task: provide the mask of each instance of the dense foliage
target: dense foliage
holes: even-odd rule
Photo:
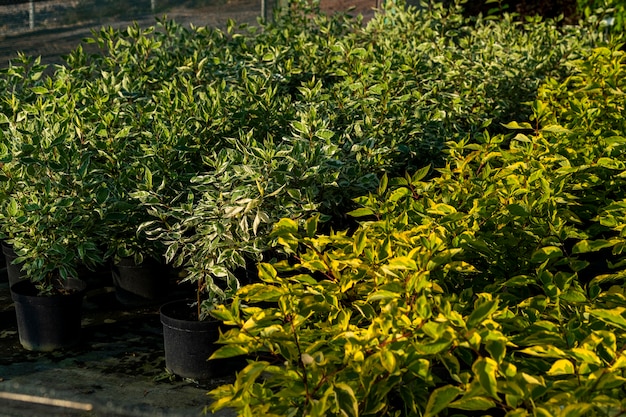
[[[196,282],[207,312],[232,326],[216,356],[248,355],[250,362],[233,383],[214,389],[215,409],[231,407],[242,415],[401,415],[618,416],[626,413],[624,385],[626,322],[623,287],[626,202],[624,198],[624,101],[625,59],[611,31],[599,31],[597,24],[572,26],[537,18],[463,16],[460,5],[425,4],[417,10],[391,1],[368,22],[343,14],[325,16],[307,2],[296,2],[254,28],[230,23],[225,30],[179,26],[166,20],[151,28],[101,29],[85,42],[99,54],[76,48],[62,67],[46,68],[27,56],[11,64],[0,76],[0,132],[1,190],[0,233],[15,247],[31,279],[44,282],[55,272],[65,277],[110,258],[154,256],[184,269],[186,280]],[[258,261],[260,282],[242,287],[236,271]]]
[[[563,83],[551,81],[542,88],[529,123],[510,123],[507,127],[520,131],[491,137],[487,132],[470,141],[448,142],[446,164],[427,180],[428,167],[411,176],[382,181],[376,193],[357,199],[361,206],[350,214],[362,219],[356,232],[317,233],[318,218],[311,217],[300,229],[293,220],[283,219],[274,228],[273,237],[291,256],[288,260],[259,266],[261,283],[242,288],[232,304],[213,313],[235,328],[222,337],[223,347],[216,357],[246,354],[254,358],[233,383],[214,390],[215,408],[234,407],[243,415],[442,415],[573,416],[579,415],[616,416],[626,412],[625,344],[623,199],[625,130],[624,121],[625,54],[601,48],[576,65],[577,71]]]
[[[225,298],[240,285],[233,271],[250,260],[259,260],[267,247],[270,225],[282,217],[299,218],[319,211],[339,225],[353,204],[352,198],[375,189],[383,172],[393,177],[427,164],[442,165],[444,141],[472,136],[489,125],[495,133],[501,124],[529,113],[523,103],[534,98],[539,84],[549,76],[561,81],[570,71],[567,62],[603,39],[603,34],[580,27],[559,27],[558,22],[537,20],[526,26],[507,15],[501,20],[462,17],[459,6],[444,7],[438,3],[419,10],[391,2],[369,22],[342,14],[327,16],[305,3],[296,2],[269,22],[251,28],[230,23],[226,31],[202,27],[184,28],[168,20],[146,30],[134,25],[122,31],[104,27],[85,42],[100,53],[88,53],[79,46],[50,77],[41,75],[46,70],[27,56],[11,64],[0,81],[9,93],[2,102],[3,140],[8,149],[4,168],[20,186],[7,191],[11,204],[1,228],[34,276],[41,277],[55,269],[73,272],[77,262],[93,265],[103,259],[133,256],[138,263],[146,256],[163,257],[176,266],[185,266],[189,279],[208,291],[207,301]],[[55,232],[45,224],[69,224],[62,216],[75,216],[81,241],[72,246],[62,244],[69,231]],[[54,265],[40,261],[52,251],[58,260]],[[48,239],[37,239],[34,230],[56,234]],[[45,208],[55,216],[41,216],[40,208]],[[29,193],[15,194],[26,183]]]

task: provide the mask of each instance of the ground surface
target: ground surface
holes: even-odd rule
[[[186,25],[193,24],[197,26],[224,27],[228,19],[232,19],[239,23],[255,24],[262,13],[261,0],[198,0],[199,6],[176,6],[158,9],[153,13],[148,9],[144,12],[136,11],[109,17],[101,15],[88,18],[82,15],[80,19],[71,23],[58,17],[72,8],[72,4],[80,2],[61,0],[51,0],[37,3],[36,7],[42,9],[34,28],[28,30],[27,4],[16,6],[3,6],[0,1],[0,68],[7,66],[10,59],[17,56],[18,51],[33,56],[41,56],[44,63],[61,63],[60,57],[74,49],[84,38],[89,37],[93,28],[98,28],[104,25],[123,28],[136,21],[143,27],[154,25],[157,18],[165,17]],[[327,12],[352,10],[352,13],[372,16],[378,0],[321,0],[321,8]],[[273,6],[280,0],[266,0],[264,15],[271,19]],[[19,18],[22,26],[10,26],[1,22],[11,22]]]
[[[82,340],[76,347],[48,353],[25,351],[19,343],[16,319],[7,281],[0,276],[0,378],[0,416],[112,416],[145,417],[160,416],[198,416],[209,403],[206,391],[227,380],[202,381],[183,380],[168,373],[165,368],[162,328],[157,305],[145,307],[127,307],[116,301],[112,284],[92,285],[83,303]],[[184,291],[173,286],[169,298],[185,297]],[[233,415],[227,412],[217,414],[221,416]]]

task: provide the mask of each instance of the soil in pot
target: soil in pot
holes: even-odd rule
[[[11,294],[15,307],[20,343],[25,349],[35,351],[50,351],[75,345],[80,340],[81,332],[81,317],[82,301],[84,297],[86,285],[83,281],[76,279],[69,279],[63,283],[62,291],[58,294],[42,296],[38,294],[38,290],[34,284],[27,280],[23,280],[11,286]]]
[[[158,262],[151,259],[147,259],[142,263],[137,266],[132,258],[124,258],[112,265],[112,276],[115,287],[117,300],[123,305],[132,307],[152,305],[162,302],[169,286],[168,277],[168,269]]]
[[[233,375],[245,366],[245,358],[241,357],[211,360],[207,359],[220,347],[215,343],[219,337],[220,328],[224,331],[223,324],[216,320],[210,320],[198,321],[194,316],[193,309],[189,300],[179,300],[164,304],[160,310],[160,316],[163,327],[166,369],[181,377],[204,381],[217,378],[221,378]]]

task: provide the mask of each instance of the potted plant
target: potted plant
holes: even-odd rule
[[[116,297],[119,302],[126,306],[136,306],[147,305],[161,302],[167,291],[169,283],[169,270],[163,261],[164,253],[160,242],[148,239],[137,231],[139,226],[150,218],[145,210],[137,201],[130,198],[128,194],[134,185],[128,177],[113,179],[117,195],[111,195],[107,200],[107,209],[102,221],[107,232],[102,245],[106,247],[105,258],[109,260]]]
[[[17,118],[20,105],[26,102],[32,101],[33,94],[30,89],[39,84],[43,71],[47,68],[40,63],[40,59],[19,54],[17,58],[9,62],[9,66],[0,70],[0,90],[7,92],[9,99],[0,101],[0,204],[4,207],[0,208],[0,223],[2,223],[4,215],[7,211],[10,196],[15,183],[15,176],[10,163],[12,156],[13,148],[11,140],[12,136],[10,126]],[[6,241],[13,237],[0,227],[0,234],[2,253],[5,259],[7,270],[7,276],[10,286],[26,276],[22,270],[20,266],[14,263],[17,256],[12,246]]]
[[[151,91],[154,87],[143,74],[143,69],[130,65],[127,42],[118,42],[125,38],[130,41],[136,36],[149,43],[138,43],[149,50],[155,41],[143,34],[136,25],[122,32],[102,30],[94,33],[94,37],[87,42],[102,45],[102,54],[89,55],[80,46],[67,56],[65,65],[58,70],[54,77],[76,87],[65,93],[66,100],[75,104],[74,110],[76,117],[69,122],[76,132],[75,137],[78,143],[77,174],[90,182],[96,189],[96,197],[100,206],[98,211],[100,232],[98,237],[118,301],[127,306],[134,306],[161,302],[163,296],[167,293],[168,277],[162,261],[163,253],[159,242],[148,240],[137,234],[137,227],[149,218],[145,208],[129,195],[150,181],[150,166],[155,160],[142,149],[154,140],[151,126],[154,114],[147,109],[154,110],[155,104]],[[120,67],[124,76],[112,75]],[[105,40],[112,36],[117,39],[109,44]],[[150,57],[151,51],[145,50],[146,55]]]
[[[228,303],[238,288],[250,282],[250,265],[259,261],[268,250],[270,223],[283,215],[298,216],[314,209],[316,205],[303,194],[293,194],[299,175],[297,166],[286,166],[294,160],[290,158],[272,158],[271,144],[266,143],[265,153],[258,153],[253,147],[257,143],[246,143],[250,138],[242,137],[236,147],[224,147],[203,159],[208,162],[203,172],[190,180],[186,190],[167,202],[155,191],[138,194],[155,218],[141,226],[140,231],[150,237],[163,243],[166,248],[166,262],[176,268],[182,267],[184,274],[181,283],[191,283],[194,291],[193,301],[182,304],[163,305],[161,312],[164,329],[166,353],[166,365],[175,373],[185,376],[192,376],[191,372],[177,367],[181,356],[198,357],[201,363],[189,366],[190,371],[204,369],[198,378],[207,378],[216,368],[215,362],[206,362],[215,346],[206,344],[206,339],[201,339],[205,349],[202,355],[182,354],[182,345],[190,342],[169,342],[170,329],[181,326],[181,320],[189,318],[196,322],[211,321],[211,312],[220,304]],[[211,324],[191,324],[198,327],[205,326],[214,328],[201,337],[210,337],[217,341],[219,322]],[[252,155],[266,155],[273,163],[261,157],[255,159]],[[217,365],[217,369],[233,372],[227,367]],[[244,148],[248,153],[241,153]],[[292,173],[293,177],[284,174]]]
[[[212,197],[208,194],[195,201],[186,201],[164,213],[171,223],[170,229],[155,228],[155,223],[147,223],[144,227],[150,227],[149,235],[167,244],[166,258],[169,264],[184,271],[180,284],[191,284],[190,298],[166,303],[160,308],[160,315],[163,326],[166,367],[175,374],[184,377],[201,380],[225,376],[240,368],[241,362],[236,360],[207,361],[217,347],[216,343],[223,328],[222,323],[211,316],[211,311],[220,304],[228,303],[239,286],[250,278],[238,272],[246,272],[246,257],[252,258],[263,249],[257,242],[240,239],[237,233],[236,222],[231,218],[220,216],[221,221],[215,221],[219,206],[208,204]]]
[[[9,241],[18,256],[16,260],[22,267],[28,279],[22,280],[11,286],[11,293],[15,304],[20,342],[28,350],[48,351],[75,344],[80,338],[82,300],[87,286],[86,282],[80,279],[77,271],[79,267],[94,269],[103,261],[102,252],[98,244],[98,222],[89,211],[91,204],[69,190],[67,194],[59,193],[57,189],[44,187],[42,192],[38,192],[41,183],[36,183],[12,194],[8,218],[14,221],[11,225],[12,237]],[[22,208],[12,216],[12,209]]]
[[[78,269],[95,269],[103,261],[103,252],[100,244],[103,234],[101,219],[103,214],[107,184],[101,181],[97,171],[90,170],[90,163],[95,154],[80,130],[76,98],[71,94],[72,85],[61,67],[50,77],[35,76],[26,87],[12,89],[7,100],[11,105],[2,107],[2,132],[7,156],[2,170],[10,176],[10,183],[0,217],[0,231],[17,254],[16,262],[29,279],[12,284],[11,291],[15,303],[20,340],[25,349],[46,351],[71,345],[78,340],[80,333],[80,314],[86,283],[79,280]],[[21,73],[27,73],[28,60],[21,67]],[[40,314],[39,318],[33,319],[29,314]]]

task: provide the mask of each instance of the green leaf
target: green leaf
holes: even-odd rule
[[[144,183],[147,189],[150,190],[153,188],[153,180],[152,173],[150,169],[146,167],[145,169],[144,167]]]
[[[452,408],[470,411],[476,411],[487,410],[495,407],[495,402],[491,399],[486,397],[480,396],[473,396],[471,397],[464,397],[449,404],[449,407]]]
[[[492,398],[499,399],[497,391],[497,384],[496,375],[498,367],[497,363],[492,358],[478,358],[471,367],[481,386]]]
[[[380,180],[378,190],[379,195],[382,195],[387,189],[388,181],[388,177],[386,173],[385,173]]]
[[[379,248],[378,253],[378,257],[379,261],[383,261],[387,259],[393,255],[391,245],[391,241],[389,238],[385,238],[382,244]]]
[[[367,236],[366,232],[361,229],[356,232],[354,236],[353,246],[354,248],[354,253],[357,257],[358,256],[362,253],[365,248],[367,244]]]
[[[395,372],[397,369],[397,361],[392,351],[388,349],[385,349],[381,351],[381,363],[385,369],[386,370],[391,374]]]
[[[500,339],[495,339],[493,340],[488,340],[485,345],[485,348],[487,351],[498,364],[501,364],[505,357],[506,353],[506,340]]]
[[[50,91],[45,87],[41,86],[34,86],[36,87],[32,87],[31,90],[32,91],[36,94],[40,95],[45,94],[46,94]]]
[[[559,258],[563,256],[563,252],[559,247],[553,246],[548,246],[539,249],[534,252],[531,256],[531,262],[536,263],[542,263],[546,261],[546,260]]]
[[[617,159],[605,157],[601,157],[596,161],[597,165],[602,167],[605,168],[615,170],[623,170],[624,164],[623,162]]]
[[[441,339],[436,341],[429,343],[422,344],[422,343],[415,345],[416,351],[425,355],[434,355],[439,353],[447,349],[452,345],[452,340]]]
[[[238,345],[226,345],[219,348],[210,356],[209,360],[228,358],[236,357],[248,354],[250,352],[245,347]]]
[[[572,303],[582,303],[587,301],[587,297],[585,292],[579,289],[569,288],[567,290],[561,293],[560,298],[565,301]]]
[[[401,187],[395,189],[391,191],[387,199],[390,202],[394,202],[394,203],[399,201],[405,197],[411,195],[411,190],[405,187]]]
[[[626,308],[622,307],[616,307],[612,309],[592,309],[588,313],[599,319],[610,325],[618,327],[623,330],[626,330],[626,319],[624,315]]]
[[[415,185],[420,181],[426,177],[426,175],[430,172],[431,166],[432,165],[428,165],[418,170],[411,178],[411,182],[414,186]]]
[[[575,404],[570,404],[561,409],[558,415],[560,417],[579,417],[589,415],[588,413],[592,411],[595,407],[593,405],[577,401]]]
[[[574,245],[572,249],[572,253],[575,254],[594,252],[598,251],[602,249],[614,246],[616,242],[608,240],[600,239],[595,240],[582,240],[578,242]]]
[[[474,309],[467,319],[467,325],[469,329],[474,328],[490,315],[497,310],[498,304],[498,300],[492,300],[490,294],[479,294],[479,298],[474,305]]]
[[[463,392],[463,390],[455,386],[447,385],[433,390],[429,397],[424,414],[424,417],[428,417],[435,416],[446,408],[457,396]]]
[[[501,124],[505,127],[509,129],[516,130],[532,130],[534,129],[532,125],[530,123],[526,122],[519,123],[515,121],[513,121],[506,124]]]
[[[457,212],[457,211],[453,206],[446,204],[442,203],[438,203],[436,204],[435,204],[427,210],[428,212],[429,213],[437,215],[447,215],[452,214]]]
[[[292,123],[292,127],[298,132],[302,134],[308,135],[309,133],[309,127],[302,123],[297,121],[293,121]]]
[[[510,214],[515,215],[513,216],[528,217],[531,213],[523,206],[519,204],[510,204],[507,206],[507,210],[508,210]]]
[[[566,359],[559,359],[553,363],[551,367],[547,372],[548,375],[553,376],[568,375],[572,375],[576,372],[574,366],[570,360]]]
[[[565,358],[569,356],[562,350],[551,345],[546,345],[542,346],[540,345],[538,346],[534,346],[523,349],[518,352],[528,354],[534,356],[548,358]]]
[[[291,219],[285,218],[281,218],[274,226],[274,233],[278,234],[291,233],[298,233],[298,226],[297,222]]]
[[[305,227],[306,225],[307,236],[311,238],[313,238],[314,237],[317,230],[318,224],[319,216],[313,216],[306,220]]]
[[[602,361],[601,360],[594,351],[588,349],[582,348],[573,348],[568,351],[580,362],[590,364],[601,365]]]
[[[315,135],[320,138],[326,140],[330,140],[334,136],[334,132],[332,130],[326,129],[320,129],[316,131]]]
[[[336,395],[337,407],[341,410],[343,415],[347,417],[358,417],[359,413],[358,408],[358,403],[355,394],[353,390],[348,384],[344,383],[336,383],[334,387]]]
[[[347,213],[349,216],[356,217],[362,217],[369,216],[374,214],[373,210],[369,208],[359,208],[354,210]]]
[[[394,299],[399,298],[400,294],[399,294],[395,292],[384,290],[380,290],[372,293],[368,296],[367,300],[368,302],[381,301],[385,301]]]
[[[568,129],[559,125],[550,125],[545,127],[544,126],[541,130],[542,132],[546,132],[558,134],[568,134],[572,131]]]
[[[418,269],[417,265],[415,261],[409,257],[405,256],[395,257],[389,260],[386,268],[392,271],[395,270],[413,270],[413,271]]]
[[[268,283],[272,283],[276,282],[277,275],[277,271],[273,266],[268,263],[260,263],[258,266],[258,275],[259,279],[263,281]]]

